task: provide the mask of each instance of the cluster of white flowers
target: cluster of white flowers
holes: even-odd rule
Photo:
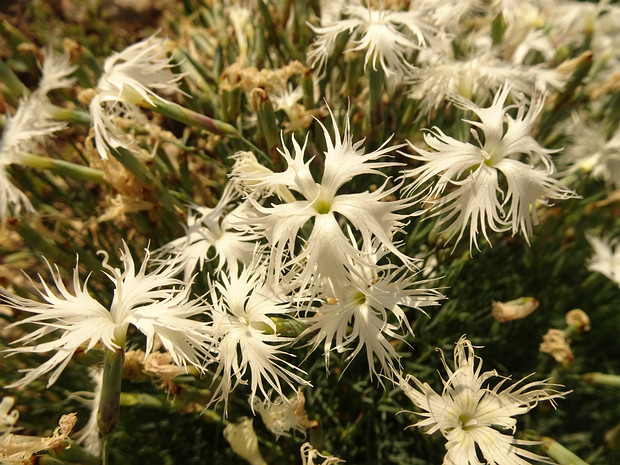
[[[212,376],[212,405],[222,401],[226,413],[232,391],[248,384],[252,411],[278,406],[277,435],[286,435],[286,429],[303,430],[287,409],[294,402],[286,393],[312,384],[293,351],[322,349],[327,369],[334,352],[347,354],[346,363],[365,353],[370,380],[395,382],[422,412],[417,426],[429,434],[439,431],[447,439],[445,464],[523,464],[543,458],[518,446],[535,444],[514,438],[516,415],[526,413],[539,403],[565,395],[543,380],[510,384],[494,371],[483,372],[471,343],[463,336],[455,345],[453,370],[441,355],[447,375],[441,395],[415,376],[403,376],[398,344],[413,337],[412,321],[444,299],[435,280],[427,279],[421,261],[404,253],[401,238],[421,215],[434,219],[455,247],[466,236],[471,254],[481,234],[490,244],[489,231],[521,234],[529,244],[541,205],[578,196],[557,178],[552,151],[535,140],[538,119],[545,106],[547,91],[564,87],[567,77],[555,68],[528,64],[532,54],[551,60],[552,38],[543,34],[539,23],[555,11],[550,2],[414,1],[409,11],[395,11],[345,0],[317,25],[309,24],[316,38],[306,57],[313,70],[324,76],[340,44],[350,53],[363,52],[363,66],[403,81],[409,98],[420,101],[420,117],[428,117],[444,103],[450,105],[469,132],[457,139],[436,126],[423,133],[424,146],[382,140],[369,152],[353,133],[349,111],[328,107],[330,125],[318,120],[324,153],[294,135],[272,154],[283,172],[261,165],[253,152],[238,152],[230,157],[234,166],[218,203],[213,208],[189,204],[184,235],[170,240],[151,255],[148,248],[139,267],[123,242],[118,269],[103,250],[102,268],[113,287],[109,302],[96,299],[88,291],[89,276],[82,282],[76,264],[69,290],[58,268],[48,263],[52,285],[41,277],[38,301],[0,288],[0,301],[30,315],[12,326],[33,324],[39,327],[17,340],[9,353],[55,354],[7,388],[21,387],[50,372],[48,386],[55,382],[80,347],[123,352],[130,324],[146,336],[146,356],[161,342],[177,366]],[[108,58],[89,105],[96,148],[101,159],[107,159],[109,151],[121,148],[138,153],[134,138],[120,127],[118,118],[141,121],[138,105],[169,103],[158,94],[178,91],[182,76],[172,73],[165,40],[152,36]],[[32,208],[28,198],[11,184],[4,168],[32,149],[35,140],[66,127],[49,116],[47,92],[71,85],[69,59],[48,52],[39,89],[22,102],[14,116],[6,118],[0,149],[0,219]],[[585,147],[576,144],[567,158],[616,186],[618,135],[617,130],[583,161]],[[619,282],[617,254],[599,238],[589,238],[597,253],[588,266]],[[231,444],[247,442],[257,451],[258,443],[249,419],[240,430],[227,426],[225,434]],[[277,109],[293,115],[304,89],[273,97]],[[490,40],[493,17],[505,20],[506,36],[503,47]],[[486,25],[471,36],[453,23],[475,18]],[[193,295],[194,277],[203,273],[210,289],[202,296]],[[302,445],[305,464],[320,456],[329,464],[338,461]],[[244,53],[248,46],[243,17],[233,21]],[[293,321],[302,327],[294,337],[283,331],[281,322]],[[3,422],[11,421],[8,403],[2,402]],[[369,179],[380,181],[378,187],[358,188]],[[553,32],[564,27],[559,19],[551,22]],[[589,138],[598,131],[584,125]],[[253,460],[262,464],[259,452]]]
[[[347,52],[365,51],[364,66],[370,64],[375,71],[378,65],[386,77],[396,77],[399,82],[408,81],[410,97],[420,102],[418,117],[427,116],[450,98],[460,97],[490,100],[496,91],[507,82],[513,92],[531,93],[563,88],[568,76],[556,68],[530,64],[526,61],[532,53],[542,53],[550,63],[555,53],[554,37],[549,37],[543,27],[542,17],[558,18],[553,2],[482,2],[478,0],[441,2],[434,0],[412,2],[409,11],[398,11],[366,4],[356,0],[345,0],[338,9],[339,15],[332,13],[321,21],[321,26],[310,25],[317,37],[307,56],[309,62],[322,78],[328,62],[336,50],[339,37],[349,34]],[[503,42],[499,45],[491,41],[492,19],[501,14],[508,25]],[[469,21],[476,21],[480,26],[473,32],[462,27]]]

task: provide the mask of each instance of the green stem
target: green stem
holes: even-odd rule
[[[84,111],[72,109],[65,108],[51,104],[50,109],[50,114],[54,119],[80,125],[89,126],[93,123],[90,114],[90,113]]]
[[[241,135],[237,129],[232,125],[223,121],[214,119],[193,111],[174,103],[153,96],[154,105],[142,100],[139,104],[141,107],[149,109],[162,115],[191,126],[203,129],[214,134],[236,138],[254,150],[259,154],[266,157],[265,153],[253,143]]]
[[[589,465],[589,464],[563,446],[552,438],[544,437],[542,439],[541,449],[550,457],[557,461],[561,465]]]
[[[39,169],[47,170],[74,178],[77,178],[102,184],[107,184],[104,171],[84,166],[79,165],[62,160],[53,159],[28,153],[21,153],[19,159],[19,164]]]
[[[188,109],[172,102],[156,97],[152,97],[153,105],[143,99],[139,104],[141,107],[149,109],[162,115],[191,126],[199,128],[218,135],[225,135],[237,138],[242,137],[235,127],[228,123],[214,119]]]
[[[15,74],[3,60],[0,60],[0,92],[2,93],[12,106],[17,106],[19,102],[19,98],[28,92],[28,90]]]
[[[102,454],[102,465],[109,465],[108,456],[111,434],[118,422],[120,406],[121,388],[122,374],[124,359],[124,349],[121,348],[116,350],[106,350],[105,354],[102,387],[101,395],[98,414],[98,424],[103,443]]]
[[[370,130],[371,135],[369,149],[372,150],[381,144],[383,136],[384,121],[383,120],[383,70],[380,68],[375,70],[371,65],[369,68],[369,94],[370,98],[369,107],[369,118],[371,127]]]
[[[599,373],[593,373],[587,373],[581,376],[582,379],[589,384],[606,386],[620,388],[620,376],[611,374]]]

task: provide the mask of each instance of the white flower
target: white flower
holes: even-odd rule
[[[199,369],[211,340],[207,324],[188,318],[204,312],[205,308],[200,299],[190,300],[190,284],[174,278],[178,271],[178,266],[171,262],[161,264],[154,271],[148,272],[149,251],[138,271],[125,243],[121,255],[123,271],[108,264],[108,254],[102,251],[104,273],[114,285],[114,293],[109,309],[105,307],[90,295],[87,289],[88,278],[81,285],[76,264],[73,274],[73,293],[65,287],[57,267],[53,268],[48,264],[57,293],[40,277],[43,291],[39,291],[44,303],[12,294],[0,287],[0,301],[17,309],[34,314],[14,324],[37,324],[40,328],[16,341],[16,344],[31,343],[55,331],[61,331],[60,338],[37,344],[8,350],[14,353],[43,353],[55,351],[40,367],[23,370],[27,373],[23,378],[7,387],[25,386],[36,378],[53,370],[47,386],[53,384],[70,361],[74,352],[85,343],[87,352],[100,342],[111,351],[124,347],[128,325],[133,325],[146,336],[146,355],[152,350],[155,336],[159,337],[177,365],[184,366],[189,363]]]
[[[165,56],[166,40],[151,36],[119,52],[115,52],[104,61],[104,73],[100,78],[97,85],[97,93],[89,104],[97,149],[102,159],[108,159],[107,147],[132,149],[133,142],[131,137],[115,125],[113,117],[120,116],[130,119],[144,119],[137,106],[143,101],[152,105],[156,104],[153,99],[163,100],[159,94],[178,91],[178,82],[184,75],[174,75],[170,70],[172,66],[171,59]]]
[[[620,247],[617,247],[617,240],[610,241],[593,236],[586,237],[594,249],[594,254],[590,259],[588,263],[588,269],[602,274],[620,286]]]
[[[78,68],[70,63],[70,56],[67,54],[57,55],[51,48],[47,48],[45,52],[45,58],[42,67],[42,75],[38,89],[34,91],[42,95],[46,95],[52,90],[71,87],[75,83],[75,78],[68,77]]]
[[[495,370],[481,373],[482,361],[477,362],[472,344],[463,335],[454,348],[454,371],[450,368],[442,354],[442,361],[446,374],[441,394],[436,393],[429,385],[410,375],[400,381],[400,387],[407,396],[422,412],[417,414],[424,418],[415,424],[428,435],[439,431],[447,441],[446,446],[447,452],[443,463],[453,465],[480,465],[485,462],[500,465],[527,465],[529,460],[546,461],[544,457],[523,449],[518,446],[538,444],[532,441],[515,439],[516,416],[530,411],[541,401],[562,397],[566,394],[555,390],[556,385],[551,385],[542,380],[526,383],[524,379],[509,385],[509,378],[499,376]],[[499,378],[493,387],[489,382],[494,378]]]
[[[363,141],[353,143],[348,118],[342,139],[333,113],[331,113],[335,136],[333,141],[326,127],[321,124],[324,132],[326,147],[324,169],[320,184],[315,181],[310,169],[310,161],[305,161],[306,144],[300,146],[293,136],[294,156],[286,147],[280,153],[288,164],[287,171],[264,175],[261,182],[257,182],[255,188],[262,192],[266,190],[276,191],[282,186],[299,194],[300,200],[266,206],[259,205],[254,199],[249,197],[260,215],[246,220],[239,218],[239,223],[251,224],[266,237],[271,247],[271,266],[279,278],[283,268],[297,264],[304,264],[295,277],[295,284],[306,289],[324,279],[340,280],[351,257],[357,257],[359,252],[343,231],[343,219],[360,233],[364,243],[370,243],[375,239],[404,262],[409,264],[413,261],[397,249],[393,242],[392,235],[400,229],[407,215],[398,213],[412,204],[409,200],[385,201],[388,197],[395,193],[399,186],[387,189],[385,184],[373,191],[345,194],[338,194],[339,189],[356,176],[366,174],[381,174],[379,168],[399,165],[394,162],[381,162],[375,161],[400,146],[386,147],[389,140],[375,151],[365,155],[361,147]],[[302,252],[296,253],[296,248],[300,243],[298,236],[300,229],[312,221],[312,229],[304,244]]]
[[[421,13],[412,11],[393,11],[385,9],[377,10],[352,2],[345,2],[344,13],[348,15],[348,19],[337,20],[330,24],[319,27],[310,25],[311,29],[318,35],[308,54],[308,60],[313,68],[321,70],[325,67],[327,60],[334,51],[337,37],[342,33],[346,31],[351,34],[349,50],[354,51],[362,50],[366,51],[364,64],[365,68],[370,64],[376,71],[378,62],[386,76],[393,75],[406,76],[414,68],[409,62],[409,57],[413,52],[423,47],[426,42],[426,36],[432,32],[432,26],[425,21]]]
[[[378,372],[390,378],[400,370],[400,356],[392,344],[394,340],[404,341],[406,337],[413,334],[405,308],[410,307],[423,312],[422,307],[436,304],[443,296],[435,290],[420,288],[426,281],[416,282],[416,275],[407,266],[378,265],[379,260],[386,254],[385,250],[368,250],[356,260],[351,260],[345,274],[345,279],[330,282],[323,294],[326,303],[316,310],[316,315],[304,320],[310,325],[299,337],[300,339],[307,335],[314,335],[309,343],[315,349],[322,341],[326,365],[328,367],[331,349],[341,353],[354,347],[347,360],[351,362],[364,348],[371,378],[375,375],[381,381]],[[379,361],[380,370],[376,369],[374,357]]]
[[[279,297],[266,279],[266,270],[261,264],[255,264],[230,274],[223,271],[219,273],[217,282],[213,283],[210,293],[213,307],[211,311],[211,327],[215,340],[214,348],[216,368],[214,374],[214,383],[217,376],[221,378],[213,396],[213,403],[224,399],[226,412],[229,393],[239,384],[246,384],[250,378],[250,404],[253,405],[255,394],[259,391],[267,398],[265,383],[282,397],[286,398],[282,386],[283,381],[296,391],[296,384],[309,384],[296,373],[302,371],[290,362],[281,359],[280,355],[290,355],[281,349],[290,345],[293,340],[279,335],[275,324],[269,316],[285,316],[293,310],[285,300]]]
[[[259,237],[237,230],[231,225],[228,216],[234,217],[237,212],[245,211],[249,206],[245,203],[240,205],[234,210],[226,215],[226,210],[239,197],[233,188],[233,183],[228,183],[217,205],[213,208],[192,206],[195,213],[189,212],[187,222],[187,236],[176,239],[165,245],[157,252],[160,257],[176,257],[178,262],[183,264],[184,280],[189,281],[197,266],[201,272],[205,262],[218,257],[217,270],[221,269],[225,264],[230,269],[236,270],[239,262],[250,265],[254,256],[255,247],[254,243]],[[209,253],[212,248],[216,251],[211,258]]]
[[[410,9],[420,9],[426,11],[426,17],[429,17],[431,22],[442,29],[455,33],[462,30],[467,23],[464,18],[485,12],[485,4],[483,0],[420,0],[411,3]]]
[[[477,39],[468,45],[469,51],[462,57],[455,56],[451,37],[442,35],[444,41],[441,54],[428,48],[420,58],[421,65],[412,72],[410,78],[411,86],[409,96],[420,101],[419,117],[426,116],[450,99],[466,98],[481,104],[485,103],[508,82],[512,97],[516,98],[520,92],[529,95],[534,91],[543,92],[549,89],[562,89],[568,76],[564,75],[553,68],[520,65],[506,61],[500,57],[500,50],[491,43],[486,37]]]
[[[50,109],[51,105],[46,94],[52,90],[69,86],[73,83],[73,79],[67,76],[73,72],[75,67],[69,65],[69,59],[67,55],[58,56],[49,48],[45,55],[39,87],[30,96],[22,98],[14,116],[6,115],[3,132],[0,141],[0,220],[12,213],[19,216],[22,208],[29,212],[34,212],[34,208],[26,195],[13,185],[6,171],[6,166],[15,163],[19,163],[22,156],[33,151],[38,140],[42,141],[49,135],[66,127],[66,123],[53,120]]]
[[[268,95],[275,109],[284,111],[290,121],[294,121],[300,112],[300,105],[298,102],[303,98],[304,94],[303,87],[299,85],[295,87],[289,82],[286,89],[276,89],[268,93]]]
[[[543,107],[543,97],[539,98],[531,104],[527,113],[523,102],[504,106],[511,89],[506,85],[497,93],[491,106],[483,109],[464,98],[456,101],[463,109],[473,111],[481,121],[463,120],[482,131],[482,138],[476,129],[471,130],[477,145],[459,141],[445,134],[437,127],[425,135],[425,141],[434,151],[428,151],[412,146],[419,155],[409,155],[413,159],[423,162],[422,166],[406,171],[405,176],[415,178],[412,188],[417,189],[438,176],[438,180],[429,191],[430,210],[441,217],[438,224],[448,224],[449,239],[458,234],[457,243],[469,227],[470,248],[476,244],[479,227],[488,243],[487,225],[495,232],[511,229],[513,234],[522,233],[528,242],[532,232],[532,224],[537,224],[536,202],[548,199],[565,199],[577,195],[553,177],[554,165],[548,155],[554,151],[542,147],[531,135],[537,117]],[[515,119],[509,115],[509,111],[516,108],[517,112]]]
[[[575,170],[582,170],[590,174],[594,179],[601,179],[611,186],[620,188],[620,127],[609,138],[601,125],[587,124],[574,114],[565,131],[570,143],[561,158]]]

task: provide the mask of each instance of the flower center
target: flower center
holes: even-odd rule
[[[366,296],[363,292],[359,291],[354,294],[353,301],[358,305],[363,305],[366,301]]]
[[[458,424],[461,429],[465,431],[472,430],[475,426],[476,422],[471,420],[473,419],[468,415],[466,414],[461,414],[458,418]]]
[[[330,213],[332,205],[330,201],[323,199],[317,199],[317,200],[314,205],[315,210],[320,214],[326,214]]]

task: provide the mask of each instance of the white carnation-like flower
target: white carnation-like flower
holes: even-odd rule
[[[321,26],[309,26],[318,35],[308,54],[308,60],[314,69],[323,70],[329,58],[335,49],[337,37],[347,31],[351,35],[349,47],[351,51],[366,51],[364,63],[365,69],[370,63],[376,71],[378,63],[386,75],[407,76],[414,67],[409,61],[410,54],[424,46],[427,41],[426,37],[433,32],[433,27],[423,19],[423,13],[415,11],[394,11],[386,9],[373,9],[354,2],[346,2],[344,6],[344,13],[348,15],[347,19],[337,20],[330,24]]]
[[[255,246],[258,236],[246,233],[234,227],[229,219],[244,212],[248,214],[247,209],[252,207],[246,203],[242,203],[230,212],[225,211],[240,197],[235,191],[232,183],[228,183],[217,205],[213,208],[204,207],[193,205],[187,219],[187,234],[164,245],[158,252],[158,256],[166,258],[176,257],[178,262],[183,264],[184,280],[188,281],[196,270],[202,271],[205,262],[217,258],[217,270],[222,269],[225,265],[232,270],[237,270],[239,263],[249,265],[254,258]],[[210,254],[212,248],[215,253]]]
[[[564,199],[577,196],[574,192],[552,177],[554,166],[549,154],[555,152],[541,146],[531,135],[537,117],[543,106],[543,97],[538,97],[527,109],[523,102],[504,106],[511,89],[505,85],[496,95],[490,107],[482,108],[470,101],[462,98],[455,101],[459,106],[474,113],[480,121],[463,120],[475,127],[470,130],[478,145],[453,139],[436,127],[424,136],[426,144],[434,151],[427,151],[411,145],[417,154],[408,157],[424,163],[419,167],[405,171],[405,177],[415,178],[411,188],[416,189],[439,177],[428,193],[429,210],[435,215],[440,216],[439,225],[447,224],[449,239],[457,235],[457,243],[463,237],[465,230],[469,228],[469,243],[478,247],[477,235],[480,230],[488,243],[487,227],[496,232],[511,230],[513,234],[522,233],[527,241],[532,234],[532,225],[537,223],[536,202],[545,202],[549,199]],[[514,109],[518,111],[514,118],[508,113]]]
[[[446,374],[441,393],[436,392],[428,385],[410,374],[400,380],[400,387],[407,396],[421,411],[418,415],[424,418],[413,425],[421,429],[428,435],[439,431],[447,441],[444,464],[459,465],[480,465],[485,462],[500,465],[527,465],[533,460],[546,462],[545,458],[520,447],[526,445],[534,445],[539,443],[513,438],[516,427],[515,416],[527,413],[540,402],[562,397],[566,394],[554,389],[559,386],[549,384],[545,381],[526,382],[527,378],[508,385],[509,378],[499,376],[496,371],[482,372],[482,362],[474,354],[474,346],[463,335],[454,348],[454,371],[450,367],[442,355],[442,361]],[[489,382],[494,379],[499,379],[494,386]]]
[[[257,390],[264,397],[268,397],[267,390],[272,389],[285,400],[282,381],[296,391],[298,385],[310,384],[298,375],[304,373],[293,364],[280,357],[288,354],[282,349],[292,344],[292,339],[280,335],[270,316],[285,316],[294,310],[286,300],[280,296],[267,279],[266,270],[262,264],[254,264],[240,270],[227,273],[223,270],[219,273],[217,282],[213,283],[210,294],[212,303],[210,327],[215,339],[213,348],[216,367],[214,371],[214,380],[220,377],[218,385],[214,392],[211,403],[224,400],[226,413],[229,393],[240,384],[250,384],[250,405],[253,405]]]
[[[331,351],[335,350],[340,353],[352,350],[346,361],[352,361],[360,352],[365,351],[371,380],[375,375],[381,381],[380,373],[390,379],[400,371],[400,356],[393,345],[393,341],[402,341],[413,334],[405,308],[414,308],[424,313],[423,307],[437,304],[443,296],[436,290],[423,288],[427,281],[416,281],[417,274],[405,266],[383,265],[377,264],[386,253],[386,249],[361,252],[357,260],[351,260],[345,272],[345,279],[337,281],[330,281],[323,293],[325,304],[316,309],[316,314],[304,321],[310,325],[299,337],[300,339],[307,335],[314,335],[309,342],[313,349],[323,344],[326,366],[328,366]],[[375,356],[378,361],[379,370],[374,361]]]
[[[24,154],[29,154],[34,150],[36,143],[42,141],[53,133],[67,127],[65,122],[55,121],[51,115],[51,104],[47,96],[50,91],[57,89],[71,86],[74,80],[68,76],[74,71],[75,67],[70,65],[68,55],[57,55],[50,49],[46,49],[39,86],[30,96],[22,98],[14,115],[6,115],[3,132],[0,141],[0,219],[7,217],[11,213],[18,216],[23,209],[29,212],[34,212],[34,208],[27,196],[12,183],[6,170],[7,166],[14,163],[19,163]]]
[[[97,92],[89,104],[97,150],[102,159],[108,159],[107,147],[116,148],[122,147],[133,151],[133,138],[115,125],[114,118],[121,117],[132,120],[145,119],[137,105],[143,101],[154,106],[156,100],[163,100],[159,94],[179,91],[178,82],[184,75],[174,75],[169,69],[173,66],[170,58],[166,56],[166,39],[151,36],[119,52],[115,52],[104,61],[104,73],[99,79],[96,90]]]
[[[13,325],[34,324],[41,327],[19,339],[13,344],[30,344],[55,331],[62,332],[59,338],[46,342],[10,349],[10,353],[55,353],[38,367],[24,370],[26,374],[23,378],[7,387],[12,388],[26,385],[35,379],[53,370],[47,386],[52,385],[70,361],[75,351],[84,344],[86,352],[100,342],[111,351],[124,347],[128,326],[133,325],[146,336],[146,355],[152,351],[156,335],[160,339],[176,364],[183,367],[189,364],[201,370],[211,342],[210,330],[207,324],[189,318],[205,312],[205,306],[200,299],[190,299],[191,284],[173,278],[179,271],[177,264],[173,262],[162,263],[155,270],[148,272],[149,256],[148,250],[141,266],[137,271],[127,245],[123,243],[120,259],[123,265],[122,270],[109,265],[107,253],[102,252],[104,273],[114,285],[114,294],[108,309],[88,293],[88,278],[81,285],[76,264],[73,274],[73,293],[66,288],[58,269],[48,264],[53,280],[53,286],[49,285],[40,277],[43,290],[39,292],[43,302],[15,295],[0,288],[0,301],[16,309],[33,314]]]
[[[348,119],[342,137],[332,112],[332,121],[335,134],[333,141],[326,127],[321,124],[324,132],[326,147],[323,172],[320,184],[316,182],[310,168],[311,161],[306,161],[306,143],[302,146],[292,137],[294,154],[286,147],[280,152],[288,166],[284,172],[264,173],[261,181],[253,176],[254,188],[257,192],[281,192],[283,187],[297,194],[295,198],[283,203],[274,203],[269,206],[260,205],[253,197],[249,197],[259,214],[254,218],[238,218],[235,223],[250,225],[267,238],[271,249],[270,265],[276,276],[281,277],[283,268],[294,267],[292,284],[304,289],[320,285],[323,279],[340,280],[351,258],[357,258],[360,252],[344,231],[345,222],[360,234],[364,243],[370,244],[374,239],[408,265],[414,261],[400,252],[394,243],[393,236],[402,226],[407,214],[399,213],[413,203],[409,200],[388,200],[397,190],[399,186],[387,188],[385,183],[372,192],[339,193],[340,188],[357,176],[365,174],[381,174],[380,168],[400,165],[391,161],[375,161],[401,146],[387,146],[389,140],[373,152],[365,154],[361,146],[363,141],[353,143]],[[303,245],[298,237],[300,230],[306,225],[312,228]],[[242,175],[238,180],[245,181]]]

